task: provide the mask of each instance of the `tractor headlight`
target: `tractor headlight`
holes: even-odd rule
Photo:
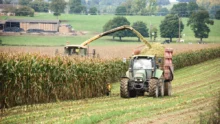
[[[144,80],[141,78],[135,78],[135,80],[133,81],[138,82],[142,82]]]

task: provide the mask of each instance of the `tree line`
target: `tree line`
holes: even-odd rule
[[[161,37],[170,39],[170,42],[172,42],[172,38],[181,38],[181,32],[182,32],[184,28],[184,24],[181,20],[182,17],[187,18],[188,18],[187,25],[187,26],[191,26],[190,27],[194,33],[195,37],[200,39],[199,42],[202,42],[203,38],[208,38],[210,30],[211,29],[207,26],[209,25],[213,25],[214,21],[210,19],[210,15],[208,11],[202,7],[200,7],[194,2],[191,2],[187,3],[181,3],[174,5],[169,14],[165,16],[164,20],[162,20],[160,25],[159,25]],[[148,29],[145,23],[140,21],[136,22],[131,26],[134,28],[142,34],[143,36],[148,37],[150,36],[152,41],[152,37],[155,40],[157,36],[157,31],[159,30],[155,27],[157,26],[152,26]],[[115,14],[120,16],[114,18],[114,19],[108,21],[103,27],[103,31],[106,31],[119,26],[126,25],[130,25],[130,22],[124,17],[121,16],[123,15],[119,13]],[[122,31],[111,34],[113,37],[113,39],[118,36],[121,41],[122,37],[134,37],[134,35],[128,31],[126,30]],[[218,20],[220,16],[220,10],[218,10],[215,15]]]
[[[174,5],[171,10],[169,10],[161,5],[166,5],[170,4],[170,0],[113,0],[109,1],[103,0],[69,0],[69,2],[65,2],[65,0],[49,0],[49,2],[45,2],[44,0],[18,0],[18,4],[23,6],[17,9],[15,8],[8,8],[4,11],[7,12],[17,12],[16,16],[17,15],[29,15],[33,16],[34,12],[48,12],[49,10],[53,11],[55,16],[59,16],[60,14],[64,12],[65,8],[70,13],[87,14],[94,15],[102,13],[106,13],[111,12],[106,9],[111,8],[116,8],[112,11],[117,15],[141,15],[146,16],[150,15],[161,16],[165,16],[170,13],[174,14],[178,14],[178,16],[185,17],[189,17],[192,13],[193,11],[197,11],[199,7],[197,3],[199,3],[200,3],[203,8],[208,10],[210,15],[210,17],[219,19],[219,15],[216,15],[220,9],[220,5],[218,4],[211,4],[211,2],[207,2],[205,3],[198,0],[177,0],[182,3],[176,4]],[[0,4],[4,4],[2,3],[8,4],[12,2],[12,0],[0,0]],[[29,13],[25,12],[22,11],[29,11]],[[185,3],[188,2],[190,3]]]
[[[184,28],[184,26],[181,20],[182,17],[189,18],[188,23],[187,21],[187,26],[190,26],[194,33],[196,38],[200,38],[201,43],[203,38],[207,38],[210,31],[209,27],[206,25],[213,25],[214,21],[209,18],[213,16],[217,19],[220,19],[220,5],[215,5],[208,11],[204,6],[200,6],[193,0],[178,0],[181,2],[172,6],[170,11],[166,8],[158,7],[158,2],[163,2],[159,4],[169,4],[167,0],[124,0],[126,1],[119,0],[122,4],[116,8],[115,15],[123,16],[124,15],[155,15],[166,16],[164,20],[160,23],[160,33],[161,37],[168,38],[172,41],[172,38],[177,38]],[[34,11],[45,12],[49,10],[49,9],[53,11],[55,16],[59,16],[63,12],[66,7],[67,3],[63,0],[51,0],[50,4],[41,0],[19,0],[19,4],[24,6],[19,8],[6,8],[5,12],[12,10],[18,15],[24,16],[25,15],[34,16]],[[102,0],[91,0],[87,1],[79,0],[70,0],[68,4],[69,4],[71,14],[72,13],[87,13],[86,4],[92,5],[99,4]],[[149,33],[145,23],[140,21],[133,23],[133,27],[146,37],[149,36],[155,40],[157,36],[158,29],[154,26],[150,27]],[[106,23],[103,29],[104,31],[123,25],[130,25],[130,23],[127,19],[123,17],[118,17],[120,18],[115,18]],[[112,34],[113,38],[118,37],[121,41],[122,37],[135,37],[132,33],[128,31],[120,31]],[[98,9],[95,7],[91,7],[89,13],[93,15],[97,14]],[[1,0],[0,3],[10,2],[10,0]]]

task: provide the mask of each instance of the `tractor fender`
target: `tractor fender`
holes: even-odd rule
[[[157,79],[161,78],[161,77],[163,74],[163,70],[159,69],[156,69],[156,72],[154,77],[158,78]]]
[[[126,77],[129,77],[129,71],[126,72]]]
[[[126,77],[130,78],[131,80],[132,76],[132,75],[130,71],[128,70],[126,73]]]

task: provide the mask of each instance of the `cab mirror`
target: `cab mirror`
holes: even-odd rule
[[[126,58],[123,58],[122,62],[123,60],[123,63],[126,63]]]
[[[162,63],[162,59],[160,57],[158,60],[158,63]]]

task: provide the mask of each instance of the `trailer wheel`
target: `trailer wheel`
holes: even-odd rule
[[[159,96],[163,97],[164,95],[164,84],[163,80],[160,80],[159,89]]]
[[[154,97],[158,97],[159,93],[159,89],[158,82],[160,80],[156,79],[151,79],[149,82],[149,95]]]
[[[165,82],[164,85],[164,95],[167,96],[171,96],[172,94],[172,89],[171,82]]]

